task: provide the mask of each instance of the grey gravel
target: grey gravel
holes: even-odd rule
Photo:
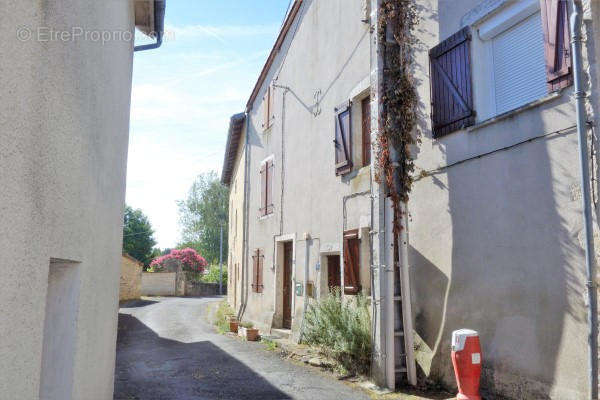
[[[158,298],[125,304],[120,308],[114,399],[119,400],[254,399],[367,400],[368,396],[364,393],[315,370],[283,359],[276,353],[265,350],[262,344],[248,342],[218,334],[205,319],[208,306],[220,298]]]

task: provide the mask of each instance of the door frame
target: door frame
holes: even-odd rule
[[[275,262],[273,267],[274,271],[272,285],[273,289],[274,303],[273,327],[280,328],[283,326],[283,282],[284,242],[292,242],[292,251],[291,292],[291,320],[293,326],[296,300],[295,292],[293,284],[296,278],[296,234],[286,234],[284,235],[276,236],[274,245],[275,249]]]

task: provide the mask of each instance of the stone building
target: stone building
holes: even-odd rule
[[[138,299],[141,297],[141,289],[143,264],[134,258],[124,253],[122,256],[120,282],[119,301]]]

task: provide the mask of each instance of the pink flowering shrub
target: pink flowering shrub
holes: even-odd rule
[[[185,271],[199,272],[203,272],[205,268],[208,264],[206,260],[198,253],[193,249],[187,248],[182,250],[174,249],[168,254],[155,259],[150,263],[150,267],[155,271],[160,271],[164,269],[164,264],[171,260],[180,261]]]

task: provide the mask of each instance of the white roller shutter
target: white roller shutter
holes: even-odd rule
[[[545,96],[547,92],[544,45],[540,11],[532,15],[493,38],[493,63],[495,87],[496,114],[500,114],[511,110]]]

